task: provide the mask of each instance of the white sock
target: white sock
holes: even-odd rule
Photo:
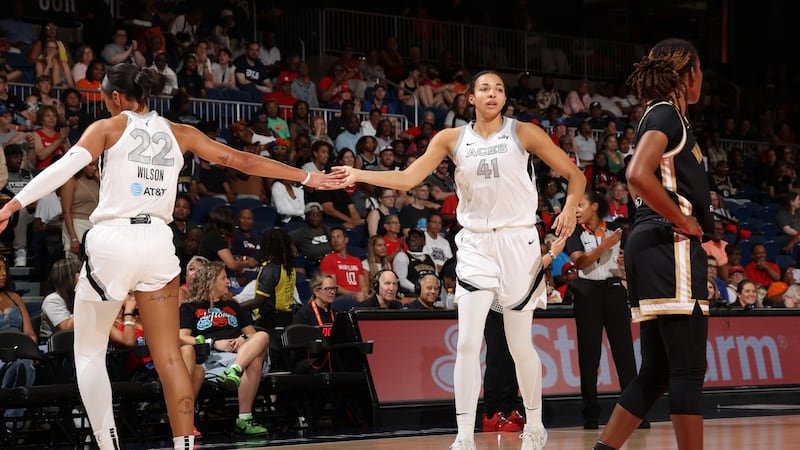
[[[194,435],[188,435],[186,436],[181,436],[173,437],[174,449],[177,450],[193,450],[194,446]]]
[[[251,415],[253,414],[249,412],[247,413],[240,413],[238,416],[239,419],[250,419],[254,416]]]
[[[120,448],[119,440],[117,435],[116,428],[111,428],[109,429],[103,430],[95,432],[94,435],[97,443],[100,450],[119,450]]]

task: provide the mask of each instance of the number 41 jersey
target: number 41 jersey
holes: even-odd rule
[[[177,179],[183,165],[183,155],[168,121],[153,111],[143,115],[128,111],[122,111],[128,118],[126,127],[118,141],[103,153],[99,167],[100,173],[100,196],[98,205],[90,217],[93,224],[115,218],[134,217],[141,214],[148,214],[162,219],[166,223],[171,223],[177,188]]]
[[[474,131],[471,124],[461,127],[461,133],[453,152],[456,167],[455,174],[456,192],[458,196],[457,219],[464,228],[476,232],[485,232],[504,227],[534,227],[536,222],[536,212],[538,201],[533,169],[533,159],[520,142],[516,132],[517,121],[504,117],[501,129],[485,139]]]

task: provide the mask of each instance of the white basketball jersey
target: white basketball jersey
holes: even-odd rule
[[[456,191],[459,199],[457,210],[458,221],[467,229],[477,232],[485,232],[504,227],[535,227],[538,198],[535,182],[532,157],[521,144],[516,133],[517,120],[504,118],[501,129],[486,139],[475,133],[471,125],[463,126],[454,153]]]
[[[99,165],[100,175],[100,197],[98,205],[90,217],[92,223],[98,223],[108,219],[132,217],[145,214],[160,218],[167,223],[171,223],[177,189],[177,179],[183,165],[183,155],[168,121],[153,111],[143,115],[128,111],[122,111],[128,118],[126,128],[118,141],[104,152]]]

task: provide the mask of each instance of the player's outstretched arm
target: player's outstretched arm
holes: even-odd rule
[[[340,173],[327,174],[320,172],[309,172],[257,155],[236,150],[226,145],[209,138],[194,127],[173,123],[171,125],[183,151],[190,151],[202,158],[240,171],[250,175],[295,181],[316,189],[336,189],[344,187],[339,181],[347,175]]]
[[[380,171],[362,170],[347,166],[337,166],[332,169],[332,174],[338,175],[342,177],[338,182],[344,187],[359,182],[406,191],[415,186],[431,174],[441,161],[452,153],[453,148],[461,129],[445,129],[434,136],[423,155],[416,160],[406,169],[399,171]]]

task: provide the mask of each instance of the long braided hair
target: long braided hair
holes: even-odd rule
[[[682,76],[694,68],[698,60],[698,53],[694,45],[688,41],[675,38],[671,38],[658,42],[640,62],[634,64],[634,69],[626,81],[633,88],[635,93],[641,100],[648,101],[658,99],[671,99],[676,103],[680,98],[688,99],[688,88]]]

